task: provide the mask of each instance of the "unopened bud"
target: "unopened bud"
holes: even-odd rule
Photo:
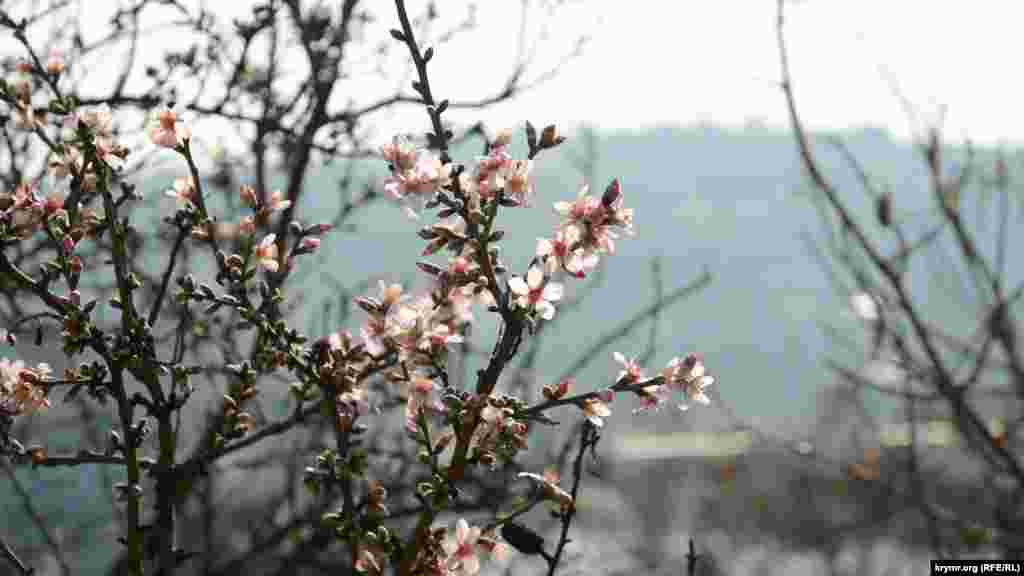
[[[416,264],[419,269],[429,275],[433,277],[438,277],[445,273],[444,269],[430,262],[424,261],[420,261],[416,263]]]
[[[557,125],[549,125],[544,128],[541,135],[540,144],[541,148],[552,148],[557,146],[564,142],[566,138],[558,133]]]
[[[315,224],[306,228],[303,233],[309,236],[321,236],[329,231],[334,227],[330,224]]]
[[[37,445],[28,448],[28,452],[31,457],[33,465],[39,465],[45,462],[47,458],[47,451],[45,447]]]
[[[511,142],[512,136],[512,129],[505,128],[499,132],[496,136],[494,141],[491,147],[504,147],[508,146]]]
[[[251,186],[247,185],[243,185],[240,189],[240,198],[243,204],[251,208],[257,207],[258,201],[255,189]]]
[[[622,193],[621,190],[621,186],[618,178],[612,180],[602,196],[601,202],[604,207],[609,208],[613,207],[621,197]]]
[[[299,249],[299,253],[311,253],[315,251],[320,247],[321,241],[319,238],[311,237],[305,237],[300,244]]]
[[[49,56],[46,63],[46,69],[49,74],[54,75],[61,74],[65,69],[66,65],[66,61],[64,52],[59,50],[55,50],[50,52]]]

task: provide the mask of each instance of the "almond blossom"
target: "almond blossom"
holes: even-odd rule
[[[551,275],[560,268],[578,278],[585,278],[585,270],[594,268],[600,260],[596,254],[585,255],[583,250],[575,247],[579,238],[578,227],[569,227],[564,229],[557,230],[553,239],[541,238],[537,239],[536,255],[544,260],[546,272]]]
[[[436,387],[432,378],[418,372],[410,374],[410,379],[407,385],[406,419],[407,427],[413,430],[417,429],[416,419],[421,409],[429,411],[439,411],[443,409],[443,405],[433,400],[433,393]]]
[[[284,193],[280,190],[274,190],[271,194],[270,198],[265,209],[271,212],[277,212],[284,211],[292,205],[292,201],[287,199]]]
[[[636,358],[628,359],[622,354],[618,352],[613,352],[613,359],[623,367],[616,378],[616,382],[621,382],[629,384],[634,384],[640,381],[644,376],[641,368],[637,362]]]
[[[712,376],[706,374],[706,369],[702,359],[699,354],[688,354],[685,359],[673,358],[662,372],[665,382],[664,386],[670,389],[683,391],[688,400],[697,402],[707,406],[711,401],[703,390],[713,384],[715,380]],[[688,403],[680,403],[677,408],[686,411],[689,407]]]
[[[278,255],[278,248],[276,244],[276,234],[270,233],[258,244],[255,250],[255,256],[260,267],[271,272],[277,272],[279,268]]]
[[[45,363],[39,363],[35,369],[26,368],[24,362],[19,359],[13,362],[4,357],[0,362],[0,415],[12,416],[30,414],[41,408],[47,408],[50,404],[45,386],[39,386],[40,382],[49,376],[51,370],[49,365]]]
[[[193,199],[194,201],[196,190],[191,178],[186,177],[175,178],[174,183],[172,188],[165,191],[164,195],[168,197],[176,199],[179,206],[185,206],[194,204]]]
[[[452,164],[442,164],[441,160],[426,150],[417,148],[405,140],[397,139],[394,144],[384,146],[381,151],[383,156],[391,164],[392,172],[384,181],[384,192],[393,198],[405,202],[407,214],[414,219],[418,219],[418,212],[426,200],[451,182]]]
[[[470,527],[465,519],[459,518],[456,524],[454,538],[446,539],[443,544],[444,550],[448,557],[448,568],[461,576],[474,576],[480,572],[480,563],[477,553],[478,541],[481,535],[481,529],[477,527]]]
[[[535,265],[529,269],[525,280],[518,276],[511,278],[508,283],[509,288],[516,297],[515,304],[530,311],[536,311],[543,319],[548,320],[552,319],[555,313],[555,308],[552,303],[561,299],[563,295],[563,284],[556,282],[546,282],[542,270]]]
[[[530,180],[530,175],[532,168],[532,162],[528,160],[519,160],[508,163],[502,175],[505,185],[505,193],[509,196],[517,200],[522,207],[530,207],[533,194],[533,186]]]
[[[150,139],[155,145],[170,148],[174,148],[186,140],[191,138],[191,131],[186,127],[180,123],[180,119],[175,111],[168,109],[157,113],[151,123],[149,134]]]

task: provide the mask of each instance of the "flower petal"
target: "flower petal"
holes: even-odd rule
[[[522,277],[516,276],[510,279],[508,283],[509,289],[515,294],[522,296],[528,294],[529,288],[527,284]]]
[[[527,283],[530,289],[536,289],[540,287],[543,281],[543,272],[538,266],[531,266],[527,274]]]
[[[544,287],[542,294],[544,300],[551,301],[558,301],[563,297],[564,291],[564,287],[561,283],[551,282]]]

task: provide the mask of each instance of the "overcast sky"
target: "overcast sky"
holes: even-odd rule
[[[517,125],[526,117],[538,124],[554,122],[570,126],[584,122],[611,129],[705,122],[737,126],[753,120],[777,126],[785,125],[785,107],[777,85],[779,79],[774,0],[630,0],[570,0],[570,6],[552,19],[540,11],[532,14],[526,28],[534,34],[546,26],[552,37],[541,43],[535,70],[541,71],[572,49],[572,40],[580,34],[593,36],[583,55],[567,64],[560,75],[519,99],[489,112],[483,117],[490,126]],[[807,124],[818,129],[871,125],[884,127],[900,137],[911,134],[914,126],[896,93],[902,94],[917,111],[917,122],[928,125],[942,118],[947,137],[995,143],[1024,141],[1024,92],[1018,62],[1021,45],[1018,30],[1024,20],[1024,3],[1017,0],[978,0],[971,2],[937,0],[803,0],[788,10],[788,35],[798,100]],[[495,87],[514,58],[520,13],[519,3],[512,0],[483,0],[478,30],[438,50],[431,70],[435,94],[455,100],[480,95],[480,86]],[[96,1],[81,16],[98,35],[114,3]],[[410,110],[397,118],[393,129],[420,130],[427,124],[422,110]],[[464,0],[442,0],[442,15],[453,19],[463,13]],[[246,13],[252,2],[220,2],[221,15]],[[179,35],[150,40],[148,53],[157,54],[153,47],[181,42]],[[6,54],[17,51],[9,39],[0,42]],[[115,68],[106,65],[89,73],[99,76]],[[410,11],[416,11],[420,2],[409,0]],[[372,0],[389,9],[392,2]],[[395,24],[383,20],[384,31]]]
[[[1024,140],[1024,81],[1016,63],[1021,47],[1020,28],[1024,21],[1024,3],[1011,0],[982,0],[971,2],[923,0],[805,0],[787,9],[787,27],[797,99],[807,121],[811,126],[835,128],[868,124],[884,126],[903,137],[911,133],[911,122],[895,90],[912,103],[924,124],[935,122],[945,106],[944,126],[949,137],[999,142]],[[685,124],[706,120],[730,125],[758,119],[780,125],[786,122],[784,103],[777,86],[779,75],[774,0],[646,1],[586,1],[576,12],[596,12],[602,16],[593,26],[594,38],[585,55],[549,85],[516,103],[526,109],[546,107],[550,116],[618,128],[673,122]]]

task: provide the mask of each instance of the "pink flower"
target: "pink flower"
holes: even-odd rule
[[[272,233],[266,236],[257,246],[255,250],[255,255],[259,266],[271,272],[277,272],[279,268],[278,255],[278,249],[276,243],[276,234]]]
[[[622,354],[614,351],[613,356],[616,362],[623,366],[616,379],[616,382],[623,382],[633,384],[639,381],[644,377],[641,367],[637,364],[636,359],[628,359]]]
[[[460,518],[456,524],[454,540],[446,539],[443,545],[446,553],[449,557],[448,568],[463,576],[474,576],[479,573],[480,563],[476,549],[482,530],[478,527],[470,527],[465,519]]]
[[[408,396],[406,404],[406,417],[407,425],[413,430],[417,430],[416,419],[421,409],[428,410],[436,410],[442,408],[431,401],[435,385],[432,379],[418,372],[414,372],[411,376],[408,386]]]
[[[385,160],[392,165],[393,171],[398,172],[412,169],[415,165],[419,152],[418,148],[406,138],[402,136],[394,136],[392,144],[387,144],[381,147],[381,153]]]
[[[463,337],[457,333],[453,333],[449,325],[444,323],[439,323],[423,333],[419,342],[418,348],[426,352],[444,350],[448,344],[461,343],[464,341]]]
[[[172,110],[161,110],[152,122],[149,134],[151,140],[155,145],[170,148],[175,148],[184,140],[191,138],[191,133],[189,129],[178,123],[179,119],[176,113]]]
[[[240,235],[248,236],[253,234],[256,228],[254,216],[250,215],[244,218],[240,221],[238,229]]]
[[[240,199],[244,205],[250,208],[255,208],[258,203],[257,195],[254,187],[247,185],[241,185],[239,195]]]
[[[78,121],[88,127],[97,138],[110,138],[113,134],[113,115],[108,105],[104,104],[102,105],[79,111],[77,115]]]
[[[375,554],[369,548],[361,547],[358,553],[354,567],[356,571],[366,574],[368,576],[380,576],[383,572],[382,567]]]
[[[292,202],[286,198],[283,192],[279,190],[275,190],[272,194],[268,202],[267,209],[271,212],[277,212],[285,210],[291,206]]]
[[[536,266],[531,266],[527,273],[526,280],[518,276],[511,278],[508,283],[509,288],[516,297],[517,306],[530,310],[535,310],[543,319],[548,320],[552,319],[556,310],[551,302],[560,300],[563,295],[563,285],[556,282],[545,282],[542,270]]]
[[[664,386],[668,388],[683,391],[688,400],[707,405],[711,402],[704,390],[715,382],[714,378],[706,373],[706,368],[699,354],[689,354],[685,359],[673,358],[662,372],[665,382]],[[690,406],[686,403],[682,403],[677,406],[681,410],[687,410]]]
[[[533,194],[533,187],[529,178],[533,163],[528,160],[524,161],[515,161],[508,163],[503,175],[505,183],[505,193],[519,201],[521,205],[525,207],[530,205]]]
[[[560,267],[579,279],[585,277],[585,270],[594,268],[600,260],[596,254],[585,254],[583,249],[573,247],[577,245],[579,238],[579,229],[572,225],[556,231],[555,239],[538,238],[537,242],[536,255],[544,260],[546,271],[551,275]]]
[[[637,392],[640,402],[640,406],[633,413],[645,412],[651,410],[656,410],[666,402],[670,393],[670,389],[666,386],[662,385],[650,385],[642,388]]]
[[[575,201],[571,202],[561,201],[554,204],[555,211],[565,218],[569,223],[573,223],[586,220],[590,218],[592,214],[600,208],[600,204],[599,200],[589,195],[589,186],[585,185],[581,189]]]
[[[185,206],[193,203],[196,191],[191,178],[187,177],[180,177],[175,179],[172,189],[165,190],[164,195],[171,198],[175,198],[180,206]]]

